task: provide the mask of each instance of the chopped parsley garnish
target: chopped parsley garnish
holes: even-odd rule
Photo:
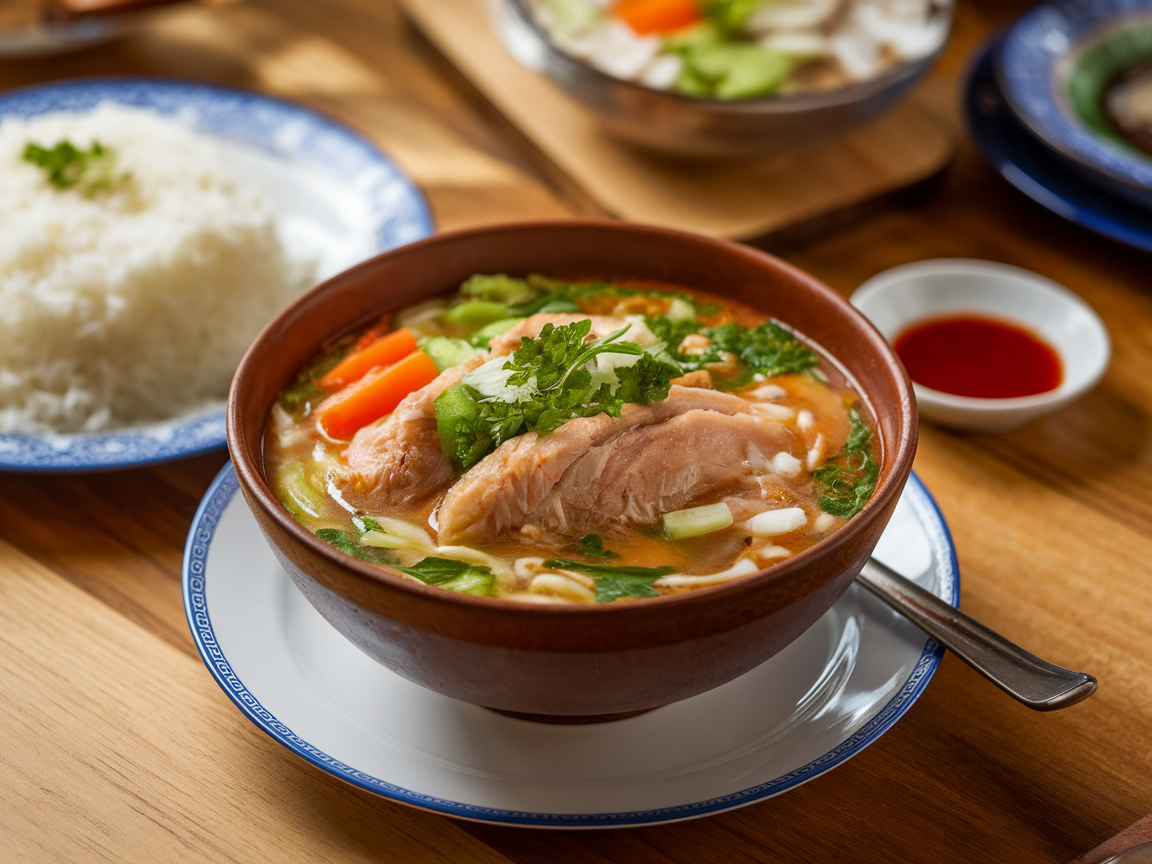
[[[594,577],[596,581],[595,603],[611,602],[618,599],[636,599],[659,596],[659,592],[651,587],[654,581],[676,571],[673,566],[665,566],[652,568],[591,564],[565,559],[549,559],[544,562],[545,567],[562,570],[570,570]]]
[[[874,458],[871,442],[873,434],[854,408],[850,413],[852,429],[844,446],[839,453],[812,474],[820,508],[834,516],[847,519],[856,514],[870,498],[875,489],[879,476],[879,466]]]
[[[48,149],[29,142],[23,152],[23,159],[39,167],[46,173],[48,182],[60,190],[77,187],[85,197],[91,198],[100,192],[128,179],[128,174],[114,175],[115,161],[115,151],[94,140],[89,150],[81,150],[66,139],[57,143],[54,148]]]
[[[496,576],[489,567],[451,559],[428,556],[410,567],[391,565],[395,569],[411,576],[426,584],[449,590],[480,596],[492,596]]]
[[[701,355],[677,355],[676,359],[688,371],[705,368],[712,364],[724,362],[726,354],[734,355],[740,360],[740,370],[735,376],[723,377],[713,374],[714,382],[719,389],[737,389],[748,384],[756,373],[768,378],[778,375],[803,373],[819,365],[819,356],[797,337],[774,321],[770,321],[750,329],[733,322],[701,330],[701,334],[709,338],[712,343]]]
[[[611,559],[620,557],[617,553],[605,549],[600,535],[592,533],[584,536],[580,539],[578,544],[580,553],[586,557],[605,560]]]
[[[618,341],[627,327],[585,345],[591,326],[590,319],[559,327],[546,323],[537,339],[522,338],[520,347],[499,368],[508,372],[500,396],[485,395],[466,380],[444,391],[435,401],[437,424],[443,451],[459,472],[465,471],[508,439],[532,431],[544,436],[572,419],[605,413],[618,418],[622,406],[627,403],[649,404],[667,398],[671,380],[680,374],[679,368],[652,356],[633,343]],[[636,356],[634,364],[614,366],[615,384],[604,380],[597,384],[586,365],[600,354]]]

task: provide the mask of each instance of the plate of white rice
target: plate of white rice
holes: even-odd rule
[[[236,89],[168,79],[112,78],[74,80],[0,94],[0,469],[47,471],[109,470],[174,460],[225,446],[224,406],[233,371],[254,336],[279,310],[315,284],[373,255],[431,234],[433,225],[426,203],[412,182],[367,139],[335,121],[294,103]],[[66,151],[76,157],[61,170],[59,160]]]

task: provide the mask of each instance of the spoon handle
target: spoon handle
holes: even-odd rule
[[[1072,705],[1090,696],[1097,689],[1097,680],[1091,675],[1062,668],[1034,656],[874,559],[870,559],[859,574],[858,581],[981,674],[1017,700],[1036,710],[1054,710]]]

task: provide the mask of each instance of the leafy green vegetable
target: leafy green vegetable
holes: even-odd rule
[[[352,518],[353,523],[362,534],[372,531],[384,531],[382,527],[376,520],[366,516],[357,516]]]
[[[470,300],[449,309],[445,315],[445,319],[448,323],[476,329],[508,317],[506,304],[485,300]]]
[[[114,184],[127,180],[130,175],[126,173],[115,177],[115,151],[94,140],[89,150],[81,150],[66,139],[57,143],[54,148],[48,149],[29,142],[23,152],[22,158],[44,170],[50,184],[62,190],[78,186],[85,197],[91,198]]]
[[[794,59],[785,54],[745,41],[733,41],[753,9],[762,0],[710,0],[705,5],[706,21],[668,39],[664,49],[680,58],[681,70],[675,86],[678,91],[686,95],[709,98],[740,99],[769,95],[779,88],[793,68]]]
[[[587,345],[583,344],[591,329],[590,319],[559,327],[547,323],[536,339],[522,338],[521,345],[500,368],[509,372],[505,387],[515,396],[509,400],[486,397],[466,380],[442,392],[434,404],[443,453],[460,472],[464,471],[508,439],[532,431],[545,435],[572,419],[604,413],[619,417],[622,405],[631,402],[646,404],[667,398],[671,380],[680,374],[678,367],[654,358],[634,343],[617,341],[628,328],[624,328]],[[601,353],[636,356],[636,363],[614,367],[617,386],[603,380],[597,386],[586,365]]]
[[[280,406],[292,416],[303,410],[303,416],[307,416],[312,406],[325,396],[327,392],[318,386],[317,382],[336,366],[348,353],[356,341],[350,337],[340,340],[329,347],[313,365],[299,374],[295,382],[283,391],[279,398]]]
[[[742,363],[741,371],[734,377],[726,379],[713,375],[714,382],[720,389],[737,389],[747,384],[756,373],[769,377],[782,374],[803,372],[818,366],[819,356],[791,333],[772,320],[756,327],[747,328],[733,322],[716,327],[703,329],[701,333],[712,340],[712,345],[701,355],[678,355],[677,359],[686,371],[705,368],[710,364],[722,362],[725,354],[734,354]]]
[[[658,340],[665,343],[669,352],[675,354],[686,336],[700,332],[701,324],[696,317],[674,321],[664,316],[645,316],[645,324]]]
[[[454,591],[480,596],[489,596],[493,594],[495,577],[491,569],[487,567],[453,559],[434,557],[426,557],[410,567],[390,565],[395,569],[410,575],[427,584]]]
[[[307,516],[317,517],[323,512],[324,502],[324,495],[312,485],[308,478],[303,465],[295,461],[289,461],[280,466],[274,477],[275,490],[278,498],[297,519]]]
[[[419,345],[420,349],[430,356],[439,371],[443,371],[448,368],[465,362],[482,352],[465,340],[442,336],[435,336],[421,341]]]
[[[762,0],[705,0],[701,3],[704,12],[710,22],[725,33],[735,33],[741,30],[749,17]]]
[[[536,292],[525,280],[501,274],[491,275],[478,274],[471,277],[461,285],[460,291],[463,296],[477,300],[507,304],[533,296]]]
[[[315,535],[321,540],[333,546],[340,551],[353,557],[368,563],[395,566],[392,559],[387,555],[373,548],[361,546],[354,541],[348,532],[340,529],[324,528],[316,531]]]
[[[520,318],[505,318],[493,322],[483,327],[471,336],[469,340],[470,344],[477,348],[488,349],[491,339],[512,329],[524,319]]]
[[[594,577],[596,581],[595,603],[611,602],[618,599],[635,599],[647,597],[660,596],[658,591],[651,587],[652,582],[675,571],[675,567],[667,566],[652,568],[590,564],[564,559],[549,559],[544,562],[544,566],[553,569],[574,571]]]
[[[600,535],[593,533],[585,536],[579,540],[579,544],[580,553],[586,557],[606,560],[620,557],[617,553],[605,549]]]
[[[825,512],[843,519],[848,519],[860,510],[873,494],[879,477],[879,467],[874,458],[871,442],[873,434],[854,408],[850,413],[852,429],[844,446],[840,452],[813,473],[814,486],[817,492],[819,505]]]

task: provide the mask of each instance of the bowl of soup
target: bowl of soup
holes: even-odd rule
[[[911,384],[882,336],[837,293],[790,265],[750,247],[664,229],[618,223],[574,221],[504,225],[435,236],[370,260],[317,287],[275,319],[254,342],[236,374],[229,404],[229,445],[244,495],[271,547],[299,589],[333,626],[374,659],[411,680],[456,699],[533,719],[578,722],[626,716],[705,692],[761,664],[811,626],[849,586],[875,546],[910,472],[918,430]]]
[[[543,75],[590,111],[609,135],[647,149],[691,157],[730,158],[793,150],[831,139],[893,107],[922,78],[943,48],[951,25],[952,0],[908,0],[896,3],[873,0],[739,0],[624,0],[609,4],[591,0],[504,0],[496,22],[505,45],[521,64]]]

